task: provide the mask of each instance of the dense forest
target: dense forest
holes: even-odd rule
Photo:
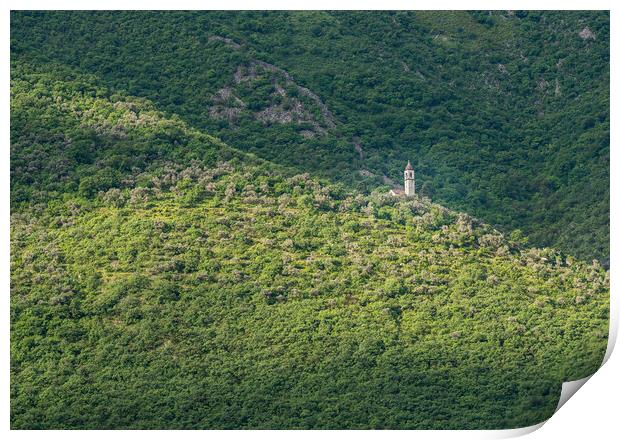
[[[549,418],[557,405],[562,383],[595,373],[607,347],[610,275],[601,262],[608,254],[609,139],[608,16],[602,13],[229,13],[21,12],[11,14],[11,425],[13,429],[170,428],[494,429],[527,426]],[[413,198],[392,197],[386,192],[411,156],[423,193]],[[557,82],[543,62],[560,53],[565,64]],[[524,91],[542,77],[552,90],[530,96]],[[475,80],[488,66],[504,65],[496,76]],[[513,49],[529,60],[508,58]],[[551,242],[560,249],[531,246]]]
[[[235,147],[278,163],[368,191],[401,179],[403,164],[412,159],[423,194],[453,209],[463,210],[507,232],[520,228],[536,246],[553,246],[585,259],[598,259],[607,267],[609,258],[609,14],[605,12],[564,11],[424,12],[50,12],[12,14],[12,56],[42,65],[65,64],[84,74],[92,74],[112,90],[150,99],[162,112],[179,117],[194,128],[206,130]]]

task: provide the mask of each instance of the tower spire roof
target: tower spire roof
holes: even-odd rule
[[[405,169],[406,170],[413,170],[413,168],[409,160],[408,161],[407,165]]]

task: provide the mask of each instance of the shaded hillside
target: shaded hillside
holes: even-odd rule
[[[446,209],[424,198],[396,199],[378,191],[368,196],[318,181],[307,174],[289,176],[281,167],[242,153],[176,118],[168,118],[147,100],[111,92],[93,77],[79,75],[66,68],[43,69],[14,62],[11,92],[12,160],[11,277],[11,428],[507,428],[534,424],[549,417],[556,406],[562,382],[593,374],[602,360],[607,340],[609,278],[598,264],[589,265],[550,249],[526,249],[518,233],[508,238],[472,217]]]
[[[403,163],[412,158],[423,193],[451,207],[472,213],[507,231],[521,228],[536,245],[553,245],[586,259],[597,258],[607,263],[609,255],[609,15],[605,12],[445,12],[156,12],[12,13],[12,57],[19,59],[68,64],[84,73],[94,73],[115,91],[150,98],[161,110],[178,115],[194,128],[207,129],[230,144],[286,166],[370,190],[391,179],[400,179]]]

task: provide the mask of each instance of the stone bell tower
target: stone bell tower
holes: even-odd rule
[[[414,170],[409,160],[404,172],[404,178],[405,196],[411,196],[415,195],[415,183]]]

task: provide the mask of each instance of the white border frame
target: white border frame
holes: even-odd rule
[[[9,1],[4,6],[1,24],[4,43],[0,49],[6,65],[2,72],[5,85],[2,92],[5,104],[2,110],[4,160],[0,161],[2,185],[0,204],[2,215],[0,219],[0,278],[4,295],[0,333],[2,342],[1,387],[3,395],[0,406],[4,415],[1,426],[13,438],[31,438],[41,434],[50,439],[78,438],[86,435],[102,439],[109,435],[107,431],[10,431],[9,421],[10,407],[10,357],[9,352],[10,322],[10,255],[9,251],[10,211],[9,187],[10,183],[9,146],[9,131],[10,69],[8,61],[10,54],[10,10],[89,9],[116,9],[120,10],[157,9],[183,10],[196,9],[242,10],[251,9],[294,10],[348,9],[357,10],[411,9],[454,10],[464,9],[563,10],[611,10],[611,72],[617,71],[618,39],[614,29],[618,28],[612,1],[597,0],[583,1],[557,0],[489,1],[413,1],[393,0],[374,1],[364,0],[315,0],[311,2],[295,0],[238,0],[234,1],[216,0],[207,1],[187,0],[166,1],[96,0],[87,2],[75,0],[33,0]],[[488,431],[216,431],[114,431],[114,435],[123,438],[147,436],[152,439],[182,436],[197,438],[206,435],[212,438],[236,438],[249,436],[271,440],[295,437],[310,439],[320,435],[328,438],[347,437],[363,439],[387,436],[394,438],[469,438],[474,439],[515,437],[535,431],[532,438],[610,438],[610,432],[619,432],[617,409],[620,381],[615,371],[620,371],[618,356],[611,357],[618,331],[619,303],[617,290],[612,283],[610,339],[604,365],[590,378],[563,386],[563,393],[576,390],[587,381],[588,385],[573,397],[548,421],[532,427],[510,430]],[[611,152],[611,272],[616,274],[620,266],[613,250],[618,248],[618,236],[615,232],[618,208],[617,190],[618,186],[617,172],[619,165],[612,148]],[[611,74],[611,127],[617,127],[617,90]],[[616,133],[612,128],[610,145],[615,145]]]

